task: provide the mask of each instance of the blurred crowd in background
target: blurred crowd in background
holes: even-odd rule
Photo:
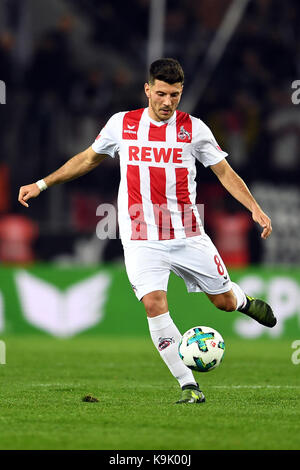
[[[117,261],[123,257],[120,240],[99,241],[95,234],[97,205],[106,202],[116,204],[119,176],[118,160],[108,159],[91,173],[68,184],[54,187],[31,202],[27,210],[17,202],[18,188],[42,178],[56,169],[72,156],[90,146],[104,124],[113,113],[147,106],[143,88],[147,75],[147,49],[150,0],[111,1],[107,0],[0,0],[0,79],[6,83],[7,91],[6,104],[0,106],[0,261],[29,262],[33,260],[88,264],[92,262]],[[200,118],[210,126],[220,145],[229,155],[229,163],[243,177],[266,212],[273,218],[273,233],[268,242],[261,243],[258,229],[252,222],[249,214],[226,193],[208,169],[198,168],[198,203],[205,203],[205,226],[229,266],[245,266],[250,263],[281,264],[300,264],[300,230],[300,106],[292,103],[292,82],[300,78],[300,3],[296,0],[251,0],[207,86],[192,114]],[[232,0],[167,0],[166,5],[164,56],[177,58],[185,70],[185,86],[187,90],[227,12]],[[20,233],[24,243],[20,246]]]

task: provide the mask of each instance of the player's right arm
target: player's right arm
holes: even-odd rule
[[[90,145],[87,149],[71,158],[63,165],[54,172],[44,178],[47,187],[67,182],[86,174],[98,166],[108,155],[96,153]],[[29,207],[27,201],[32,198],[38,197],[41,191],[36,183],[32,183],[21,187],[19,191],[19,195],[18,199],[21,204],[26,207]]]

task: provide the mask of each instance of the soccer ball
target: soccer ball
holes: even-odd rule
[[[186,366],[195,371],[204,372],[210,371],[218,366],[222,360],[225,350],[225,344],[223,339],[219,332],[212,328],[204,326],[199,326],[192,328],[185,332],[180,341],[178,349],[179,355]]]

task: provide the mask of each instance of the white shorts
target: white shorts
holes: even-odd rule
[[[179,239],[155,241],[131,241],[124,244],[124,252],[126,269],[129,280],[136,295],[139,300],[146,294],[156,290],[162,290],[167,292],[167,288],[169,277],[171,271],[183,279],[186,285],[188,292],[203,292],[211,294],[217,294],[226,292],[231,289],[231,281],[226,268],[217,250],[207,234],[183,239]]]

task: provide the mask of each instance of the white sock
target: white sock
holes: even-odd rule
[[[247,301],[246,296],[242,289],[239,286],[239,285],[233,282],[232,283],[232,289],[234,293],[237,300],[237,303],[236,310],[240,308],[242,308],[246,306]]]
[[[178,381],[181,387],[187,384],[196,384],[192,371],[186,366],[180,358],[178,352],[178,345],[182,335],[180,333],[170,316],[169,312],[155,317],[148,317],[149,328],[152,340],[160,355],[172,374]]]

